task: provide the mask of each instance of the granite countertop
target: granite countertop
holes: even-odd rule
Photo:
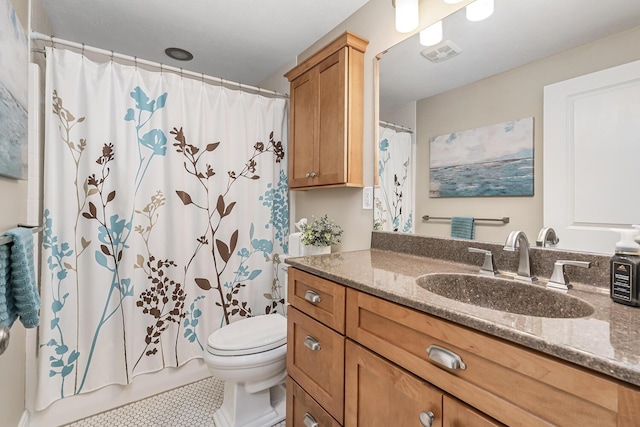
[[[635,385],[640,386],[640,308],[629,307],[615,303],[610,299],[607,288],[577,283],[568,293],[591,304],[595,309],[592,315],[579,318],[549,318],[514,314],[459,302],[429,292],[416,284],[416,278],[429,273],[461,273],[476,274],[480,267],[446,260],[372,248],[373,249],[308,257],[288,258],[285,262],[296,268],[385,299],[527,347],[562,359]]]

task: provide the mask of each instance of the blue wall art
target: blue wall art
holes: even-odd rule
[[[429,191],[430,197],[484,197],[507,196],[534,196],[533,117],[503,123],[432,137],[430,141],[430,176]]]
[[[21,179],[27,179],[27,137],[28,132],[27,99],[28,71],[28,39],[9,0],[0,0],[0,175]]]

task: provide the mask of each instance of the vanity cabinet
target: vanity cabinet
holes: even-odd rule
[[[347,289],[347,336],[358,343],[478,410],[486,416],[510,426],[577,426],[581,425],[616,426],[637,426],[640,413],[640,393],[637,389],[563,361],[409,308],[351,289]],[[461,416],[458,410],[448,413],[445,399],[444,417]],[[430,346],[437,346],[442,352],[428,353]],[[441,364],[450,364],[449,369]]]
[[[333,282],[290,267],[289,274],[288,352],[287,425],[296,427],[321,426],[369,426],[410,425],[494,427],[501,426],[637,426],[640,419],[640,388],[578,366],[495,337]]]
[[[306,189],[341,186],[362,187],[363,138],[364,56],[368,41],[348,32],[346,32],[284,75],[290,82],[290,106],[289,163],[289,189]]]

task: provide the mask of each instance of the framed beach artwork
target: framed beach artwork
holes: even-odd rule
[[[533,117],[437,136],[430,139],[430,174],[429,193],[431,198],[461,197],[533,196],[534,181],[533,146]]]
[[[28,39],[9,0],[0,0],[0,175],[18,179],[27,179],[27,154],[28,125],[27,108],[28,62]]]

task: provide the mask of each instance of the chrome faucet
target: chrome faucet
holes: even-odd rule
[[[507,238],[503,250],[514,252],[518,249],[520,254],[519,261],[518,271],[515,279],[531,283],[537,279],[531,275],[529,251],[529,243],[528,239],[523,231],[512,231]]]
[[[555,245],[560,241],[554,229],[550,227],[543,227],[540,231],[536,240],[536,245],[539,247],[546,247],[548,244]]]

